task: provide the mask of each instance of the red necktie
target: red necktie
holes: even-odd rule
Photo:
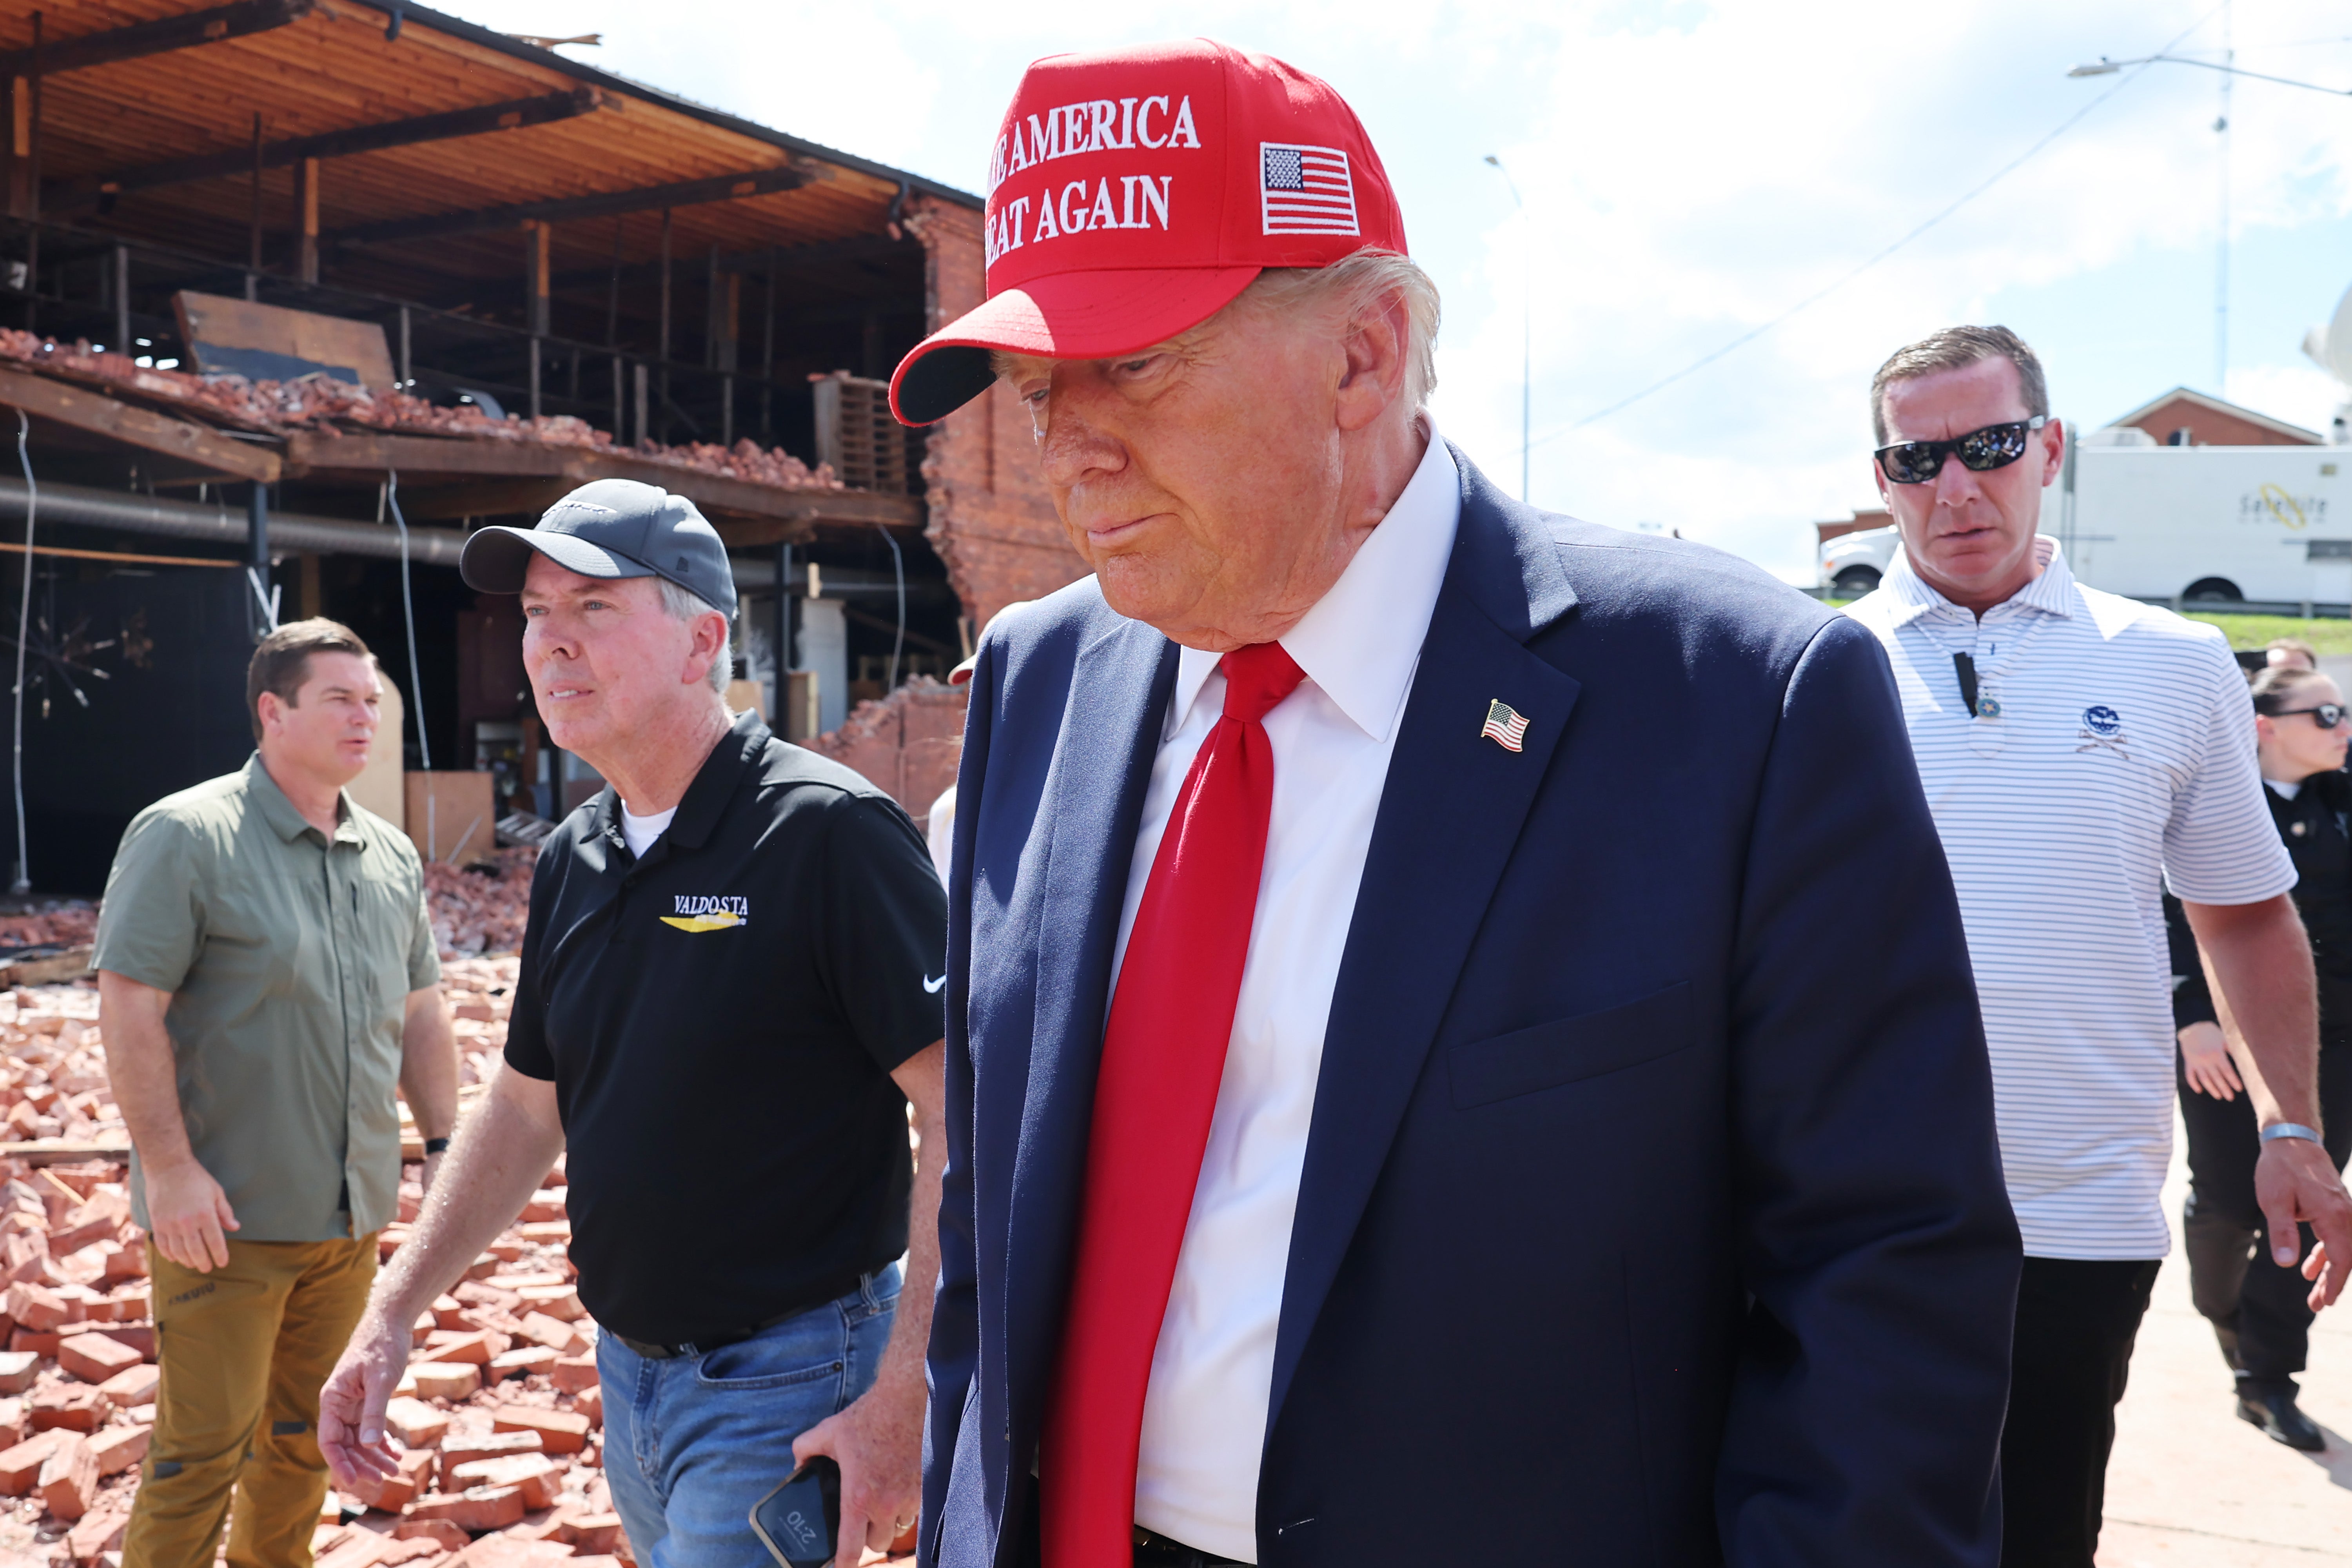
[[[1141,1422],[1150,1368],[1207,1142],[1248,951],[1273,797],[1275,757],[1261,719],[1297,687],[1304,673],[1277,643],[1236,648],[1221,661],[1228,682],[1223,713],[1200,748],[1172,807],[1131,930],[1107,1026],[1094,1105],[1065,1337],[1040,1452],[1043,1568],[1127,1568],[1133,1559],[1133,1508]]]

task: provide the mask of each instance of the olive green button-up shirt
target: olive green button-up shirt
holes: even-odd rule
[[[407,994],[437,983],[440,968],[423,896],[420,858],[404,833],[343,797],[331,840],[305,820],[271,779],[257,754],[242,770],[161,800],[133,819],[113,863],[102,905],[92,965],[173,994],[164,1018],[176,1057],[178,1095],[194,1156],[224,1188],[244,1240],[304,1242],[367,1235],[396,1217],[400,1132],[395,1100]],[[134,1221],[148,1224],[136,1152],[131,1185]]]

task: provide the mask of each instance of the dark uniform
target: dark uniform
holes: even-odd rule
[[[2184,1210],[2184,1234],[2195,1305],[2213,1323],[2245,1395],[2295,1392],[2294,1376],[2305,1371],[2311,1311],[2305,1302],[2310,1287],[2298,1271],[2271,1263],[2269,1234],[2254,1194],[2254,1172],[2261,1147],[2250,1097],[2221,1100],[2191,1089],[2181,1077],[2179,1093],[2188,1136],[2191,1187]],[[2320,1110],[2328,1156],[2340,1169],[2352,1155],[2352,836],[2346,827],[2352,808],[2352,776],[2336,773],[2313,776],[2290,801],[2266,786],[2263,794],[2299,877],[2292,895],[2311,938],[2318,983]],[[2178,902],[2167,898],[2167,917],[2172,941],[2175,1027],[2217,1020],[2214,1005]],[[2300,1250],[2307,1254],[2314,1239],[2307,1226],[2301,1227]]]

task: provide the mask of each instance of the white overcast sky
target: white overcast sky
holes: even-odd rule
[[[2218,74],[2163,64],[2131,78],[2067,79],[2076,62],[2175,50],[2218,59],[2226,21],[2242,68],[2352,89],[2352,11],[2337,0],[1969,0],[1941,7],[1888,6],[1883,0],[1412,5],[1360,0],[967,4],[902,0],[791,6],[741,0],[443,0],[457,15],[510,32],[604,35],[577,58],[795,133],[976,191],[994,130],[1024,65],[1037,55],[1197,33],[1279,56],[1334,83],[1367,123],[1402,199],[1412,248],[1444,292],[1436,417],[1506,489],[1518,488],[1522,278],[1533,270],[1533,500],[1601,522],[1673,528],[1810,581],[1812,522],[1871,502],[1866,381],[1892,348],[1953,321],[2006,321],[2046,361],[2056,413],[2091,428],[2183,384],[2324,430],[2339,394],[2298,352],[2305,327],[2327,320],[2352,279],[2352,100],[2240,79],[2231,107],[2232,246],[2227,385],[2215,384]],[[1576,429],[1570,426],[1748,332],[1861,266],[2113,89],[2113,97],[1948,219],[1781,325],[1633,407]],[[1508,163],[1528,205],[1522,220],[1485,153]]]

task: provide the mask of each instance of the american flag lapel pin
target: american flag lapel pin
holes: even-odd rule
[[[1528,723],[1528,718],[1499,700],[1493,700],[1480,731],[1481,738],[1490,739],[1507,751],[1520,753]]]

